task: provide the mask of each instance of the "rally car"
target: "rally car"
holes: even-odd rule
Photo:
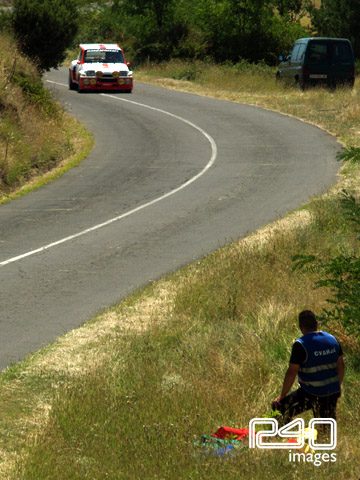
[[[132,93],[133,85],[132,71],[129,70],[130,63],[126,62],[123,50],[116,44],[80,44],[80,51],[77,59],[71,62],[69,69],[69,90],[78,90],[78,92],[103,90],[101,91],[122,91]]]

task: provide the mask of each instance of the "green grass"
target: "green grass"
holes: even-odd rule
[[[251,418],[269,413],[271,402],[280,391],[293,340],[298,337],[297,314],[307,307],[319,313],[332,293],[324,288],[313,290],[318,274],[293,270],[292,256],[298,253],[316,255],[326,259],[343,252],[359,251],[359,240],[354,224],[345,217],[338,191],[345,187],[359,197],[360,164],[355,160],[344,167],[341,182],[326,195],[315,198],[299,211],[246,239],[228,246],[135,294],[81,328],[62,337],[57,342],[3,373],[0,388],[0,402],[5,413],[0,419],[0,473],[4,478],[38,480],[59,478],[72,480],[81,479],[262,479],[266,477],[280,479],[359,479],[360,465],[359,413],[360,357],[358,340],[347,333],[340,323],[334,322],[326,327],[339,338],[346,356],[346,370],[343,392],[338,408],[339,441],[336,449],[337,461],[321,464],[289,462],[288,451],[262,451],[245,448],[233,458],[215,457],[194,444],[203,435],[210,435],[222,425],[246,428]],[[160,80],[148,71],[142,78],[155,83],[238,100],[247,98],[253,103],[294,113],[335,132],[351,145],[358,145],[358,91],[339,90],[333,93],[320,89],[304,93],[270,83],[267,91],[262,74],[244,72],[244,76],[253,76],[258,89],[246,86],[238,79],[239,85],[215,87],[186,80]]]

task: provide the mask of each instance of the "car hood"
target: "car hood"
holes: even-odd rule
[[[84,71],[93,70],[97,71],[101,71],[104,73],[111,73],[115,71],[129,71],[129,69],[127,65],[123,63],[86,63],[81,65],[79,70]]]

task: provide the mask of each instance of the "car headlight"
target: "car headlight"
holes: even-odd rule
[[[85,72],[86,76],[93,77],[95,77],[95,72],[94,70],[90,70]]]
[[[101,71],[97,71],[96,73],[96,77],[101,78],[103,76],[103,72]]]
[[[118,71],[114,71],[112,74],[114,78],[118,78],[119,76],[119,72]]]

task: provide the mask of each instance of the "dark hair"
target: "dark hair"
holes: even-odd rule
[[[299,315],[299,326],[305,328],[306,330],[313,331],[317,330],[318,324],[315,314],[312,311],[308,310],[303,310]]]

